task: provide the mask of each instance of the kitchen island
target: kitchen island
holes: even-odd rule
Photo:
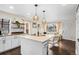
[[[44,55],[48,54],[48,41],[53,38],[53,35],[40,36],[36,36],[26,35],[22,35],[20,36],[22,40],[21,41],[21,54],[24,55]]]

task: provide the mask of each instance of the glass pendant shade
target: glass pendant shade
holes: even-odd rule
[[[34,7],[35,5],[35,16],[33,16],[33,21],[37,21],[39,18],[37,15],[37,6],[39,5],[35,4]]]
[[[48,23],[46,21],[45,14],[45,10],[43,10],[43,24],[44,24]]]
[[[38,16],[33,16],[33,21],[36,21],[40,18]]]

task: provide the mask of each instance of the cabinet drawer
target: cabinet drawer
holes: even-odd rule
[[[0,38],[0,53],[4,51],[4,47],[3,40],[4,39]]]

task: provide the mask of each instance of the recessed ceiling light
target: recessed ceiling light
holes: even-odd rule
[[[13,6],[9,6],[10,9],[14,9],[14,7]]]

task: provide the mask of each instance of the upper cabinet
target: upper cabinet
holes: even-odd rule
[[[10,23],[9,25],[10,20],[8,19],[9,20],[5,19],[0,19],[0,30],[2,34],[8,34],[9,32],[9,27]]]

